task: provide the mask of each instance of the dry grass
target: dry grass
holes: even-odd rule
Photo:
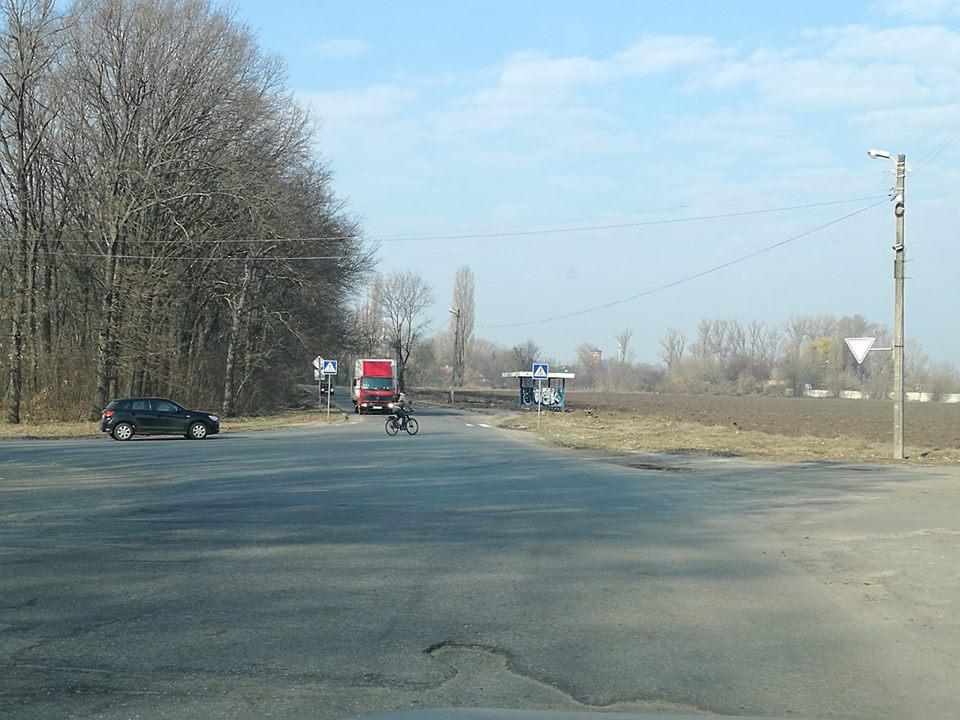
[[[99,434],[97,422],[44,422],[42,423],[24,423],[16,425],[4,423],[0,423],[0,439],[57,439],[91,437],[95,437]]]
[[[246,417],[226,418],[221,421],[221,432],[268,430],[289,427],[319,425],[328,424],[326,411],[309,410],[307,411],[289,411],[273,415]],[[349,420],[349,415],[332,408],[330,415],[329,424],[343,423]]]
[[[501,427],[532,432],[551,443],[565,447],[621,451],[738,456],[792,461],[815,460],[832,460],[852,462],[885,462],[890,460],[891,449],[890,444],[841,435],[829,438],[801,435],[774,434],[724,425],[709,425],[660,417],[632,414],[627,412],[587,410],[564,413],[544,413],[539,432],[535,415],[514,415],[499,421]],[[960,462],[960,448],[908,447],[907,452],[911,458],[919,462],[952,463]]]
[[[832,440],[859,440],[882,447],[892,442],[893,405],[890,401],[796,398],[754,395],[742,396],[664,393],[602,392],[578,390],[574,387],[567,392],[567,407],[574,409],[620,412],[629,416],[646,417],[656,422],[691,423],[703,426],[718,426],[735,430],[793,437],[800,436]],[[906,443],[909,447],[932,449],[937,453],[960,454],[960,404],[908,402],[906,408]],[[457,406],[473,410],[516,407],[516,391],[481,389],[457,390]],[[434,389],[415,390],[414,397],[446,404],[448,397],[445,391]]]
[[[93,438],[100,436],[98,422],[47,422],[45,423],[26,423],[15,425],[0,423],[0,440],[23,439],[48,439]],[[326,411],[289,411],[272,415],[249,417],[226,418],[221,421],[221,432],[229,432],[270,430],[288,427],[319,425],[328,423]],[[330,424],[346,422],[350,417],[337,410],[331,410]]]

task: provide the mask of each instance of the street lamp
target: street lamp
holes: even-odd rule
[[[894,338],[893,347],[894,383],[894,459],[904,459],[904,406],[905,402],[904,381],[904,265],[905,261],[904,240],[905,188],[906,160],[905,153],[896,155],[896,181],[893,200],[894,206],[896,239],[893,248],[895,255],[894,268],[895,296]],[[867,151],[870,158],[892,160],[894,156],[886,150],[871,149]]]

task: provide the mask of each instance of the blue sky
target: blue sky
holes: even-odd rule
[[[780,322],[797,313],[857,314],[891,324],[893,212],[888,204],[735,267],[641,299],[561,321],[537,323],[542,318],[612,301],[712,266],[814,227],[883,197],[893,180],[889,164],[867,159],[869,146],[909,153],[907,331],[935,359],[960,360],[960,338],[954,330],[960,290],[957,209],[960,156],[960,2],[953,0],[890,0],[874,2],[675,2],[631,2],[276,2],[237,2],[236,11],[269,50],[286,60],[292,89],[317,121],[317,149],[335,172],[337,188],[370,237],[488,232],[627,223],[840,200],[852,202],[806,210],[702,222],[504,238],[382,242],[380,270],[413,269],[423,274],[435,289],[434,329],[444,327],[454,271],[465,263],[477,274],[477,334],[509,344],[533,337],[550,355],[570,359],[577,344],[588,341],[612,353],[616,332],[631,327],[635,359],[655,361],[658,339],[669,326],[691,331],[702,316]]]

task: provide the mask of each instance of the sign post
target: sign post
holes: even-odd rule
[[[322,375],[327,377],[328,392],[327,397],[327,418],[329,422],[331,407],[332,383],[333,378],[337,373],[337,361],[334,359],[326,359],[321,361],[321,371]]]
[[[318,384],[318,409],[322,409],[322,380],[321,369],[323,362],[323,358],[319,355],[311,362],[314,369],[314,378]]]
[[[537,395],[538,401],[538,431],[541,423],[543,391],[543,381],[549,378],[549,365],[546,363],[533,362],[532,365],[532,378],[538,382],[538,391]]]

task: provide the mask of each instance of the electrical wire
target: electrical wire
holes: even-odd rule
[[[933,150],[932,153],[922,158],[920,162],[922,165],[931,162],[939,156],[943,151],[954,143],[955,138],[950,137]]]
[[[620,223],[579,225],[551,228],[446,234],[403,235],[391,236],[372,236],[365,239],[378,243],[469,240],[540,236],[544,235],[603,231],[729,219],[810,209],[862,202],[877,199],[877,194],[845,199],[815,202],[796,205],[744,210],[691,216],[686,216]],[[204,241],[196,243],[204,246],[224,244],[274,244],[281,243],[339,241],[364,238],[361,234],[292,238],[244,238]],[[137,244],[170,244],[168,240],[140,240]],[[61,242],[90,242],[82,239],[68,239]]]
[[[167,256],[134,255],[126,254],[112,255],[113,259],[120,259],[178,261],[300,261],[321,261],[344,260],[345,256],[238,256],[232,256],[218,257],[214,256],[198,257],[186,257],[174,255]],[[55,253],[63,256],[106,259],[108,255],[97,253]]]
[[[618,306],[695,280],[746,261],[822,231],[868,211],[885,203],[884,199],[774,243],[765,246],[722,263],[692,274],[684,276],[672,281],[646,289],[626,297],[573,311],[536,320],[494,324],[486,324],[479,326],[487,329],[525,327],[563,320]]]

